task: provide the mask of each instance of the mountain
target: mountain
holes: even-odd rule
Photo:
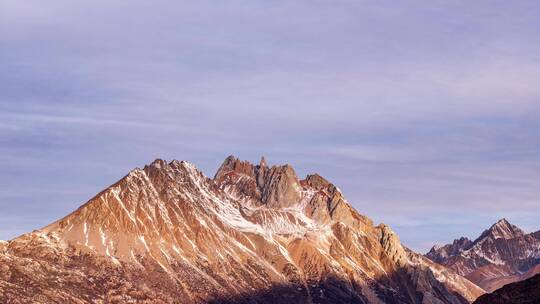
[[[540,272],[540,231],[528,234],[510,223],[505,219],[501,219],[486,230],[474,241],[464,238],[457,239],[453,243],[442,246],[434,246],[425,256],[435,262],[447,266],[489,292],[493,291],[506,284],[526,279]]]
[[[370,219],[360,214],[348,203],[339,189],[317,173],[300,180],[291,166],[268,166],[263,158],[258,166],[231,156],[223,163],[213,178],[207,178],[189,162],[157,160],[141,169],[137,169],[98,194],[72,213],[48,226],[0,244],[0,303],[400,303],[445,304],[469,303],[485,292],[455,272],[405,248],[395,233],[386,225],[374,225]]]
[[[473,304],[536,304],[540,303],[540,274],[526,280],[515,283],[508,284],[492,293],[483,295],[476,300]]]

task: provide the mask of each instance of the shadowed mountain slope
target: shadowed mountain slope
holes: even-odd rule
[[[473,304],[536,304],[540,303],[540,275],[536,275],[536,276],[520,282],[508,284],[492,293],[483,295],[476,300]]]

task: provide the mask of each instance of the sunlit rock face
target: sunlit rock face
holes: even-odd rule
[[[451,244],[432,248],[426,256],[435,262],[447,266],[489,292],[493,291],[507,284],[529,278],[540,272],[540,232],[527,234],[517,227],[511,224],[505,219],[501,219],[486,230],[474,241],[464,238],[456,240]]]
[[[402,246],[396,234],[386,225],[375,226],[370,219],[358,213],[345,199],[339,189],[321,176],[314,174],[300,181],[291,165],[269,166],[263,158],[258,166],[231,156],[226,159],[213,179],[207,178],[189,162],[157,160],[141,169],[135,169],[119,181],[101,192],[74,212],[44,228],[0,244],[0,303],[424,303],[470,303],[484,291],[449,269],[434,263]]]

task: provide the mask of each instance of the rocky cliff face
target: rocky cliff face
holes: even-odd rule
[[[497,289],[506,284],[529,278],[540,271],[540,232],[527,234],[517,227],[502,219],[483,232],[480,237],[473,241],[463,238],[441,247],[434,247],[426,256],[432,260],[448,267],[490,292]]]
[[[395,233],[386,225],[375,226],[369,219],[352,208],[337,187],[315,173],[300,181],[293,168],[287,165],[269,167],[263,159],[258,166],[229,156],[212,179],[206,177],[188,162],[157,160],[142,169],[136,169],[66,217],[44,228],[0,244],[0,303],[344,303],[469,303],[484,291],[455,273],[403,247]]]

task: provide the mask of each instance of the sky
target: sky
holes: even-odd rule
[[[443,244],[461,236],[476,237],[502,216],[527,231],[540,230],[540,5],[539,1],[278,1],[207,1],[134,1],[0,0],[0,239],[9,239],[41,227],[67,214],[136,167],[142,167],[156,158],[188,160],[210,177],[228,154],[256,163],[263,154],[270,164],[290,163],[301,177],[316,172],[335,183],[359,212],[393,227],[405,245],[423,253],[435,244]]]

